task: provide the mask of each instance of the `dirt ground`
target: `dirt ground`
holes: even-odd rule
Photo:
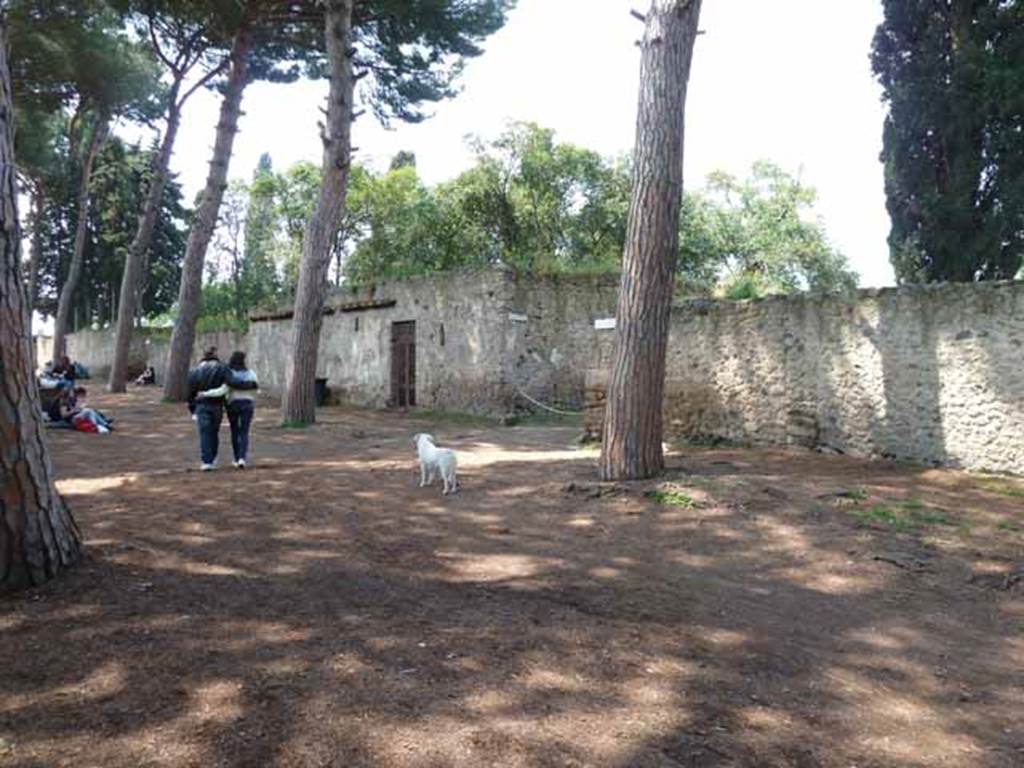
[[[312,429],[281,430],[274,409],[265,406],[255,423],[253,468],[200,474],[193,425],[181,407],[161,404],[155,392],[93,402],[118,420],[110,436],[50,432],[57,473],[86,540],[86,559],[76,570],[45,588],[0,600],[0,766],[302,766],[439,768],[443,766],[775,766],[856,768],[1024,766],[1024,483],[794,451],[684,448],[672,455],[669,475],[658,482],[621,486],[596,483],[593,451],[575,449],[573,427],[495,427],[331,408]],[[463,491],[452,499],[418,486],[410,436],[426,429],[459,451]]]

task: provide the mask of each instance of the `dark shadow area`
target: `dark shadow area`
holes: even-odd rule
[[[873,440],[881,457],[899,460],[907,460],[936,465],[954,464],[947,449],[947,438],[943,421],[941,368],[937,353],[938,333],[935,301],[928,297],[902,290],[882,292],[878,300],[879,314],[877,332],[869,337],[881,356],[885,413],[877,422]]]
[[[1024,688],[1024,584],[1004,588],[999,578],[1021,559],[1024,537],[998,525],[1024,525],[1024,499],[975,485],[971,477],[792,451],[690,450],[674,457],[664,481],[626,486],[595,482],[592,455],[568,451],[569,429],[471,430],[434,425],[435,434],[461,451],[464,492],[444,500],[438,487],[418,489],[410,436],[425,424],[395,416],[338,412],[312,430],[273,430],[269,413],[258,425],[253,471],[188,472],[178,457],[193,461],[191,424],[172,421],[173,408],[124,402],[124,430],[106,438],[68,434],[51,439],[66,492],[87,538],[88,558],[68,579],[0,603],[0,765],[213,766],[810,766],[1010,768],[1024,761],[1021,692]],[[913,502],[945,512],[959,527],[933,523],[898,532],[860,514],[873,506]],[[165,435],[160,452],[133,451],[134,437],[152,429]],[[643,495],[655,488],[674,492],[668,504]]]

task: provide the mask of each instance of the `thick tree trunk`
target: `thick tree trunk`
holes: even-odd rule
[[[80,556],[80,535],[68,508],[55,488],[52,469],[43,435],[40,402],[31,365],[32,360],[30,318],[25,288],[20,271],[20,243],[13,149],[13,118],[5,23],[0,15],[0,592],[41,584],[77,562]]]
[[[236,34],[231,54],[231,67],[221,106],[213,154],[206,184],[188,241],[179,290],[178,313],[173,331],[164,388],[165,397],[175,401],[184,401],[187,397],[187,378],[199,311],[203,268],[208,247],[217,223],[219,212],[227,182],[228,169],[241,111],[240,107],[244,91],[249,81],[249,56],[252,45],[252,34],[250,28],[243,28]]]
[[[682,186],[685,100],[701,0],[653,0],[646,17],[642,49],[640,88],[632,193],[617,314],[616,349],[608,386],[600,471],[602,479],[634,479],[651,477],[664,467],[662,411],[665,373],[665,359],[675,270],[678,254],[678,233]]]
[[[89,189],[94,161],[105,139],[109,124],[109,117],[99,116],[81,162],[79,188],[77,198],[77,218],[72,257],[68,273],[59,296],[57,313],[54,321],[53,356],[55,365],[66,352],[66,336],[68,332],[71,309],[82,271],[87,234],[90,202]]]
[[[169,167],[170,159],[180,122],[182,105],[176,100],[180,82],[176,82],[172,87],[168,102],[169,106],[166,129],[153,172],[136,233],[127,254],[120,289],[114,353],[108,386],[110,392],[125,392],[128,372],[128,359],[135,316],[137,291],[157,220]]]
[[[353,88],[352,65],[349,51],[352,35],[351,21],[353,0],[330,0],[326,3],[325,22],[325,39],[331,70],[326,126],[322,130],[323,147],[322,184],[315,210],[306,227],[294,308],[294,334],[292,352],[286,371],[286,388],[282,403],[282,414],[285,424],[307,424],[315,421],[315,380],[319,340],[333,244],[343,219],[350,161],[353,106]]]

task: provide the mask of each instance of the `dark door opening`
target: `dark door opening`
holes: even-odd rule
[[[415,321],[392,322],[391,345],[391,403],[393,407],[411,407],[416,405],[415,370]]]

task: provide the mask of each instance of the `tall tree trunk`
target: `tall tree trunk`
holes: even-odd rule
[[[187,397],[187,378],[199,312],[203,269],[206,253],[217,223],[219,212],[227,182],[227,175],[241,111],[240,107],[244,91],[249,81],[249,56],[252,46],[252,30],[244,26],[236,33],[231,54],[231,67],[221,106],[213,154],[206,184],[188,241],[180,283],[177,315],[172,336],[164,389],[165,398],[176,401],[184,401]]]
[[[28,306],[30,314],[34,309],[37,298],[38,288],[38,276],[42,261],[43,231],[45,211],[46,190],[44,184],[37,180],[31,183],[32,227],[31,247],[28,268],[27,282],[28,300]]]
[[[71,309],[82,271],[88,226],[90,202],[89,188],[93,166],[97,155],[105,139],[109,125],[109,117],[105,115],[97,115],[97,121],[81,162],[79,186],[77,198],[77,218],[72,257],[67,277],[60,292],[57,312],[54,324],[53,351],[55,365],[66,352],[66,336],[68,332]]]
[[[315,380],[319,341],[333,245],[336,234],[343,222],[351,149],[351,126],[353,115],[353,77],[350,53],[352,30],[351,23],[353,0],[330,0],[326,3],[325,22],[325,41],[331,69],[326,126],[321,131],[323,145],[322,183],[315,210],[306,227],[294,308],[292,353],[286,368],[286,387],[282,403],[282,419],[288,424],[307,424],[315,421]]]
[[[154,169],[136,233],[127,254],[120,289],[114,353],[108,386],[110,392],[126,392],[128,359],[135,315],[137,289],[141,279],[142,270],[151,242],[161,204],[171,156],[180,122],[182,105],[178,103],[179,80],[172,85],[168,101],[169,106],[166,129]]]
[[[232,279],[234,290],[236,320],[241,327],[246,319],[246,312],[243,281],[243,270],[242,255],[237,237],[235,236],[231,251],[232,263]]]
[[[685,100],[701,0],[653,0],[646,17],[642,49],[640,88],[632,193],[617,313],[616,350],[607,392],[600,474],[603,479],[635,479],[653,476],[663,469],[663,403],[666,350],[675,270],[678,254],[678,234],[682,187]]]
[[[20,269],[20,234],[18,221],[13,148],[13,116],[8,58],[6,21],[0,15],[0,593],[41,584],[77,562],[81,551],[80,534],[68,508],[55,487],[52,468],[43,435],[39,396],[30,362],[32,358],[30,316]]]

